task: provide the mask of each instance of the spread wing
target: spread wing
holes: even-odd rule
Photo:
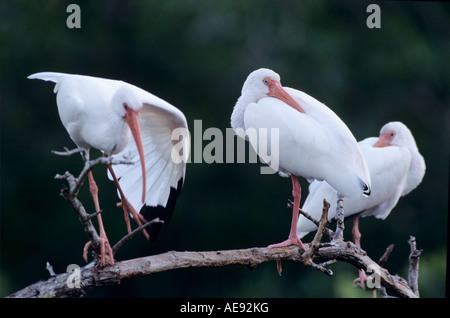
[[[113,168],[124,194],[132,205],[138,211],[149,221],[154,218],[158,217],[166,222],[169,221],[185,178],[186,164],[190,149],[190,138],[186,118],[180,110],[161,99],[145,91],[135,87],[136,91],[141,95],[143,102],[143,107],[140,113],[140,126],[146,164],[146,203],[141,203],[142,174],[136,142],[131,138],[127,147],[115,158],[131,159],[134,163],[114,165]],[[155,228],[159,228],[160,224],[151,225],[150,232]],[[157,236],[149,233],[152,240]],[[109,178],[112,179],[111,175],[108,173]]]

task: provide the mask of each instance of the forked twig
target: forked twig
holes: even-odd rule
[[[390,244],[386,249],[382,256],[380,258],[378,262],[379,265],[383,267],[386,262],[387,262],[388,258],[392,251],[394,247],[394,244]]]
[[[299,211],[300,215],[301,214],[310,221],[314,223],[318,228],[319,226],[319,221],[317,220],[308,213],[300,208]],[[324,233],[331,237],[334,235],[334,232],[330,229],[326,227],[324,229]],[[293,205],[293,203],[289,198],[287,205],[288,208],[292,209]],[[327,226],[332,223],[331,222],[327,220],[327,222],[326,226]]]
[[[70,150],[66,147],[64,147],[64,151],[58,151],[52,150],[51,152],[56,155],[63,156],[70,156],[77,153],[86,153],[86,149],[82,148],[77,148]]]
[[[419,297],[418,282],[419,261],[421,253],[424,251],[422,250],[417,250],[416,245],[416,241],[415,237],[411,236],[408,240],[408,242],[410,246],[409,265],[408,278],[408,284],[411,288],[416,296]]]
[[[320,264],[315,264],[312,260],[314,254],[320,246],[320,243],[325,229],[328,222],[328,212],[330,205],[324,198],[323,203],[323,208],[321,218],[319,222],[317,231],[311,243],[310,248],[306,251],[304,256],[306,260],[305,260],[304,264],[312,267],[330,276],[334,273],[329,269],[326,268]]]
[[[137,234],[145,229],[149,226],[156,223],[164,223],[164,221],[159,219],[160,218],[156,218],[138,227],[120,239],[112,248],[114,255],[118,249],[127,241]]]
[[[93,160],[89,160],[89,152],[82,148],[78,148],[71,150],[65,149],[65,151],[52,151],[52,153],[62,156],[70,156],[77,153],[81,153],[85,164],[78,177],[76,177],[67,171],[63,175],[57,174],[54,179],[62,180],[66,180],[70,188],[62,187],[61,194],[77,213],[79,219],[83,226],[84,230],[90,241],[93,249],[97,255],[100,255],[100,238],[94,226],[91,221],[91,218],[102,212],[99,211],[92,214],[87,213],[82,203],[77,197],[81,186],[91,170],[98,165],[102,164],[106,165],[121,164],[132,164],[132,160],[121,159],[117,159],[114,157],[100,157]],[[121,245],[120,245],[115,249],[117,250]],[[128,238],[123,241],[129,240]]]

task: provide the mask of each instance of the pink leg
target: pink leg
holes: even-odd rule
[[[355,216],[353,224],[352,232],[354,244],[360,248],[361,248],[361,234],[359,230],[359,216]],[[368,278],[363,269],[359,269],[358,274],[359,272],[359,278],[355,279],[353,283],[360,282],[362,288],[365,289],[365,283],[368,279]]]
[[[140,226],[144,223],[140,222],[142,221],[145,223],[148,221],[144,219],[142,215],[138,214],[131,204],[129,203],[124,194],[121,188],[117,178],[111,166],[112,165],[107,165],[108,168],[113,178],[115,184],[118,190],[120,195],[121,201],[122,202],[117,205],[122,207],[124,211],[124,215],[128,233],[131,233],[131,227],[129,218],[129,214],[131,214],[136,222],[137,222],[138,226]],[[145,228],[142,232],[147,239],[149,239],[149,236]]]
[[[292,194],[294,198],[294,203],[293,208],[291,225],[290,229],[290,233],[288,239],[282,242],[277,244],[273,244],[268,246],[269,248],[282,247],[291,245],[296,244],[300,246],[301,248],[305,250],[305,248],[303,244],[299,238],[297,234],[297,225],[298,221],[300,204],[301,194],[301,190],[299,182],[296,176],[291,175],[291,178],[293,187]]]
[[[98,224],[99,224],[101,252],[101,264],[105,266],[105,255],[108,254],[109,256],[109,261],[112,266],[114,263],[113,253],[104,229],[101,213],[98,213],[97,216]],[[91,195],[92,195],[96,212],[100,212],[98,197],[98,188],[96,184],[91,171],[88,174],[89,183]],[[83,257],[87,262],[87,251],[91,244],[89,241],[85,246],[83,250]]]
[[[359,215],[355,216],[352,230],[353,240],[356,246],[361,247],[360,241],[361,239],[361,234],[359,230]]]

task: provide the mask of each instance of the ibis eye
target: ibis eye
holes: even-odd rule
[[[394,131],[393,133],[392,131],[390,134],[391,137],[394,137],[395,135]]]
[[[123,106],[126,111],[128,108],[128,107],[127,103],[123,103]]]
[[[269,84],[269,80],[267,78],[263,80],[263,82],[266,86],[267,85]]]

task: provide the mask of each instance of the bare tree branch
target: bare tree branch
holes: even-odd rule
[[[308,213],[300,208],[299,211],[299,213],[303,215],[306,218],[313,223],[318,227],[319,227],[319,221],[314,218]],[[332,238],[334,234],[334,232],[328,228],[326,227],[324,229],[324,233],[328,235],[328,236]],[[293,205],[293,200],[292,202],[289,198],[287,205],[288,208],[292,209]],[[326,222],[328,223],[324,226],[328,226],[331,222],[329,221]]]
[[[152,224],[157,223],[164,223],[164,221],[159,219],[160,218],[156,218],[138,227],[131,232],[126,235],[121,239],[112,247],[113,253],[117,253],[116,252],[123,244],[134,236],[138,233],[142,231],[146,228]]]
[[[61,180],[66,179],[69,185],[69,189],[64,186],[61,190],[61,196],[63,196],[68,203],[72,206],[73,210],[77,213],[79,220],[82,224],[84,230],[92,244],[93,250],[100,256],[100,238],[94,226],[91,221],[91,215],[87,213],[84,207],[77,197],[78,191],[81,186],[82,180],[76,178],[68,172],[63,175],[58,175],[54,178]]]
[[[408,240],[408,242],[410,246],[409,265],[408,278],[408,284],[411,288],[416,296],[419,297],[418,283],[418,279],[419,263],[420,256],[423,250],[417,250],[416,245],[416,241],[415,237],[411,236]]]
[[[71,150],[65,149],[63,152],[53,151],[54,154],[62,156],[70,156],[77,153],[82,153],[82,156],[85,163],[84,167],[78,177],[74,177],[71,173],[66,172],[62,175],[57,174],[54,179],[61,180],[66,180],[70,188],[62,187],[61,194],[77,214],[79,219],[83,226],[83,228],[89,239],[95,255],[100,255],[100,238],[94,226],[91,221],[91,218],[100,212],[92,214],[87,213],[83,205],[77,197],[80,189],[89,173],[95,166],[102,164],[106,165],[119,164],[132,164],[131,160],[116,159],[113,157],[100,157],[94,160],[89,160],[88,152],[84,149],[78,148]],[[121,245],[116,246],[116,251],[123,243],[119,244]]]
[[[344,223],[344,212],[343,203],[344,197],[341,193],[337,193],[337,200],[336,217],[335,217],[337,222],[336,226],[336,230],[334,235],[333,238],[333,242],[336,242],[343,241]]]
[[[382,268],[386,262],[387,262],[388,258],[392,251],[394,247],[394,244],[390,244],[386,249],[382,256],[380,258],[378,262],[378,263]]]
[[[339,261],[351,264],[357,268],[365,270],[370,269],[379,275],[381,284],[396,296],[411,298],[418,297],[417,283],[418,259],[420,252],[415,249],[415,239],[410,238],[411,251],[410,262],[410,285],[401,277],[392,275],[369,257],[366,252],[352,243],[334,239],[331,243],[321,243],[323,233],[332,234],[326,227],[329,223],[327,219],[329,205],[324,199],[324,206],[320,221],[313,220],[318,226],[318,230],[312,242],[304,244],[306,251],[295,245],[277,248],[254,248],[231,250],[196,252],[180,252],[172,251],[162,254],[122,261],[104,267],[100,266],[100,262],[95,261],[81,268],[68,266],[68,272],[56,275],[49,269],[51,276],[47,281],[40,281],[10,295],[9,298],[38,297],[75,297],[83,295],[86,289],[96,287],[120,283],[121,280],[138,276],[150,275],[158,272],[191,267],[214,267],[234,265],[243,265],[252,269],[265,262],[286,260],[312,267],[328,275],[333,275],[332,271],[325,267],[334,262]],[[89,161],[86,154],[85,158],[85,167],[77,178],[68,172],[63,175],[57,175],[55,178],[68,181],[69,189],[63,187],[61,194],[70,204],[77,214],[92,244],[94,250],[99,256],[100,239],[90,219],[92,215],[88,214],[77,197],[80,188],[89,171],[98,164],[130,163],[128,162],[117,162],[114,158],[104,157]],[[134,231],[123,238],[114,246],[115,252],[127,240],[153,222],[160,222],[156,219],[139,227]],[[58,154],[67,155],[83,151],[82,150],[67,151]],[[343,231],[343,224],[339,224],[337,231]]]
[[[118,284],[122,279],[153,274],[159,272],[183,268],[228,266],[237,264],[252,268],[256,267],[262,263],[277,260],[284,260],[304,264],[307,259],[298,246],[289,246],[277,248],[251,248],[245,249],[199,252],[180,252],[172,251],[162,254],[117,262],[115,265],[102,268],[91,263],[80,269],[78,274],[79,288],[74,287],[71,280],[76,278],[74,273],[62,273],[50,278],[46,281],[41,281],[27,287],[9,296],[13,298],[20,297],[71,297],[83,295],[84,289],[114,284]],[[367,256],[365,252],[350,242],[343,242],[338,246],[323,243],[316,251],[314,258],[318,260],[325,261],[332,259],[349,263],[359,268],[376,267],[380,275],[381,284],[397,296],[402,297],[417,297],[406,283],[401,279],[390,274]],[[311,248],[311,244],[304,244],[307,249]]]
[[[303,263],[306,266],[311,266],[316,269],[325,273],[331,277],[334,274],[331,270],[320,264],[317,264],[312,261],[312,258],[314,254],[320,246],[320,243],[325,229],[328,222],[328,212],[330,205],[324,198],[323,202],[323,206],[322,215],[318,225],[318,229],[310,245],[310,248],[305,251],[304,255],[306,259]]]

